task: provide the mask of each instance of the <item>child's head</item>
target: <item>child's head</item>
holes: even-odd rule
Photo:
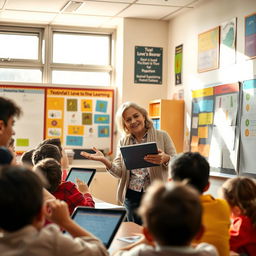
[[[45,139],[44,141],[39,144],[38,148],[42,146],[42,145],[49,144],[57,146],[62,156],[62,151],[61,140],[58,138],[48,138],[50,139]]]
[[[13,127],[15,122],[13,117],[18,117],[20,116],[22,112],[20,108],[11,100],[4,97],[0,97],[0,146],[8,146],[8,143],[11,137],[11,136],[15,134]]]
[[[33,164],[35,165],[40,161],[46,158],[52,158],[59,162],[60,164],[61,160],[61,154],[58,147],[54,145],[50,144],[44,144],[35,150],[32,157]]]
[[[38,172],[44,176],[47,180],[49,184],[48,190],[50,193],[54,193],[57,189],[61,182],[62,172],[60,164],[55,160],[51,158],[47,158],[42,160],[37,164],[34,167],[35,172]]]
[[[48,138],[50,139],[46,139],[41,143],[39,144],[38,148],[43,145],[48,144],[54,145],[58,147],[61,154],[61,164],[63,168],[63,169],[67,169],[68,167],[68,159],[65,151],[61,144],[61,142],[60,138]]]
[[[197,152],[187,152],[177,156],[171,163],[170,178],[171,178],[175,181],[182,181],[186,179],[188,180],[188,184],[192,185],[194,187],[201,193],[202,193],[206,190],[207,190],[209,183],[209,175],[210,169],[208,161],[199,153]]]
[[[154,239],[159,245],[178,246],[189,245],[192,240],[201,229],[201,223],[202,209],[198,192],[191,187],[180,183],[170,183],[163,184],[158,182],[154,182],[147,191],[143,199],[138,211],[139,214],[142,218],[144,225]]]
[[[230,206],[232,211],[235,216],[238,215],[245,215],[251,218],[252,222],[256,225],[256,184],[254,180],[247,177],[235,177],[237,178],[228,179],[222,186],[222,192],[223,196]]]
[[[29,150],[23,153],[20,160],[22,164],[26,166],[31,168],[32,166],[33,168],[33,164],[32,157],[35,150],[36,149],[32,149],[30,150]]]
[[[0,168],[0,229],[11,232],[18,230],[28,225],[33,223],[33,221],[41,211],[43,202],[43,196],[42,183],[37,175],[26,168],[21,166],[5,166]]]

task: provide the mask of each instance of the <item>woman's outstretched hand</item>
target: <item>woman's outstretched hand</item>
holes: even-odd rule
[[[94,147],[92,149],[95,153],[92,154],[84,151],[83,151],[79,154],[88,159],[102,162],[108,169],[111,169],[112,164],[104,155],[101,151]]]
[[[98,161],[102,161],[105,157],[103,153],[99,150],[97,148],[93,147],[92,149],[95,153],[92,154],[84,151],[83,151],[79,154],[86,158],[92,160]]]

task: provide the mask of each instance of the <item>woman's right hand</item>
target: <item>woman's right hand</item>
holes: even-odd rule
[[[83,151],[79,154],[86,158],[92,160],[99,161],[103,161],[105,158],[104,154],[99,150],[97,148],[93,147],[92,149],[95,153],[94,152],[93,154]]]

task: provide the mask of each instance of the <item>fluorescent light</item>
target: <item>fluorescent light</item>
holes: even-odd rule
[[[70,0],[72,1],[68,1],[66,5],[61,9],[61,12],[74,12],[85,2],[78,1],[74,1]]]

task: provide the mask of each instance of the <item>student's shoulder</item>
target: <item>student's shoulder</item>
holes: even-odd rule
[[[142,244],[138,245],[129,250],[121,250],[117,252],[114,256],[157,256],[158,254],[155,249],[151,246],[149,246],[145,244]]]
[[[201,202],[204,208],[214,208],[216,210],[220,211],[227,216],[231,215],[230,214],[230,208],[226,200],[220,198],[216,198],[209,194],[204,194],[200,196]]]
[[[195,250],[199,253],[196,255],[209,256],[218,256],[218,253],[216,249],[213,245],[206,243],[202,243],[198,244],[195,248]]]

